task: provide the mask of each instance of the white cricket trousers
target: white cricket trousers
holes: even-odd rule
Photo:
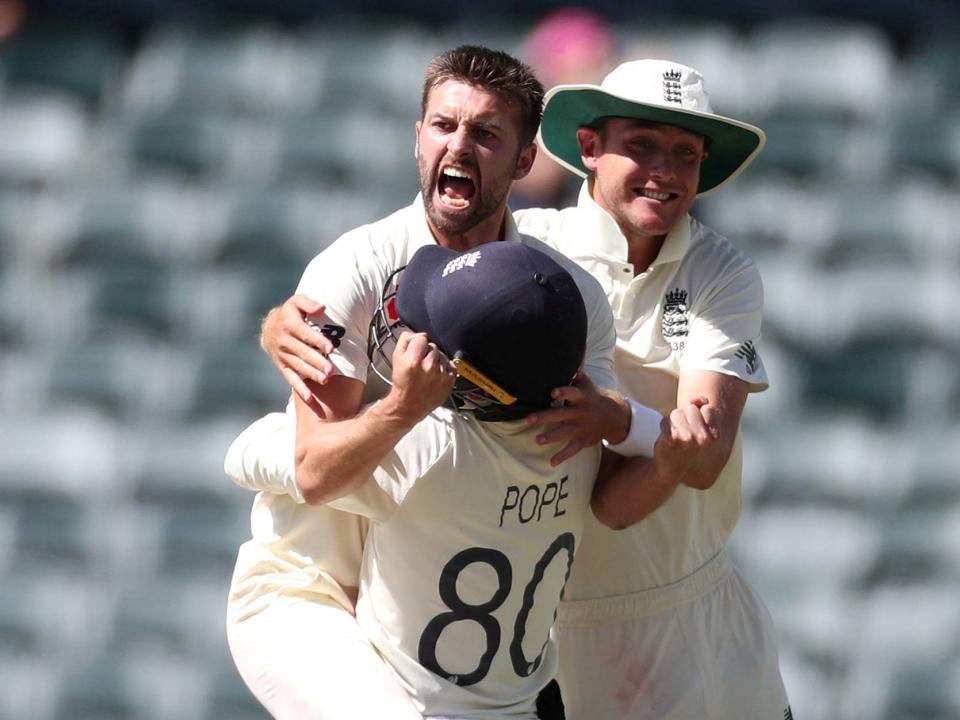
[[[354,616],[333,602],[279,595],[273,597],[263,609],[251,615],[229,604],[227,615],[227,636],[231,653],[239,673],[254,695],[276,720],[423,720],[398,678],[366,638]]]
[[[559,678],[567,720],[787,720],[792,717],[780,672],[770,614],[733,566],[724,550],[700,568],[678,583],[625,596],[562,603],[558,616]]]

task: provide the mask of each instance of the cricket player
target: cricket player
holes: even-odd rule
[[[600,285],[576,264],[532,238],[519,235],[505,205],[510,183],[528,171],[537,150],[533,142],[540,116],[542,89],[527,68],[507,54],[468,46],[439,55],[426,72],[422,119],[416,125],[416,151],[422,192],[412,205],[386,218],[345,234],[308,265],[298,291],[325,299],[325,312],[313,314],[299,338],[325,341],[324,383],[309,381],[307,400],[299,393],[287,414],[273,413],[250,426],[232,444],[225,461],[226,473],[243,486],[258,490],[251,516],[252,540],[241,548],[231,589],[227,621],[231,651],[246,682],[274,715],[290,717],[351,701],[353,687],[340,680],[337,650],[319,671],[287,648],[302,646],[302,637],[321,636],[350,644],[361,657],[368,653],[353,617],[367,522],[326,504],[343,494],[350,479],[367,478],[424,414],[424,395],[414,392],[390,395],[375,375],[368,376],[367,331],[387,280],[421,247],[437,245],[463,251],[497,240],[525,243],[551,255],[576,281],[587,309],[586,377],[555,395],[578,415],[539,436],[552,451],[551,462],[564,462],[602,438],[615,443],[626,441],[634,410],[615,389],[612,358],[615,335],[610,308]],[[306,631],[296,625],[298,600],[305,595],[328,605],[329,613]],[[292,607],[284,616],[274,611],[286,604]]]
[[[617,321],[616,372],[621,391],[664,415],[666,422],[657,436],[646,423],[651,458],[631,458],[597,484],[598,491],[617,487],[594,504],[594,511],[606,524],[625,529],[615,532],[589,519],[559,614],[560,679],[568,717],[691,720],[695,718],[790,718],[791,712],[780,675],[772,625],[763,604],[732,565],[724,546],[739,517],[741,468],[740,419],[748,394],[766,389],[768,382],[759,351],[763,290],[755,263],[725,238],[689,215],[697,196],[717,189],[737,176],[761,150],[766,138],[760,129],[713,112],[700,73],[675,61],[642,60],[619,65],[600,85],[558,86],[546,98],[539,143],[558,162],[586,179],[576,207],[560,211],[528,210],[515,214],[521,231],[539,236],[589,270],[603,285]],[[535,421],[561,421],[570,408],[535,413]],[[291,334],[275,319],[264,328],[266,334]],[[289,301],[282,318],[295,330]]]
[[[620,487],[594,506],[597,517],[624,530],[615,533],[596,520],[589,522],[559,617],[561,652],[560,682],[569,717],[691,720],[695,718],[782,719],[791,715],[779,668],[770,614],[730,562],[724,545],[740,513],[741,448],[738,426],[748,393],[765,390],[768,383],[759,350],[763,293],[757,266],[728,240],[689,216],[696,197],[728,183],[758,154],[766,138],[759,128],[713,113],[700,73],[675,61],[643,60],[621,64],[599,85],[556,86],[547,95],[539,139],[548,154],[585,179],[576,208],[518,214],[520,229],[545,238],[592,273],[603,284],[616,318],[618,339],[615,361],[621,391],[664,414],[673,427],[698,439],[683,450],[689,464],[681,470],[675,461],[665,473],[660,462],[675,452],[661,437],[651,458],[628,459],[609,482]],[[547,410],[540,420],[558,419]]]
[[[459,378],[451,396],[453,408],[433,411],[407,433],[374,472],[374,483],[360,477],[356,492],[334,501],[339,508],[362,513],[373,520],[365,543],[357,616],[360,626],[397,674],[423,717],[466,718],[536,718],[536,695],[555,676],[557,657],[551,629],[588,510],[601,452],[597,444],[559,466],[551,464],[552,449],[536,441],[537,429],[523,420],[530,411],[550,407],[552,389],[571,382],[582,362],[586,335],[586,311],[575,281],[556,261],[520,242],[489,243],[462,254],[435,245],[421,248],[399,276],[395,299],[388,294],[377,319],[376,339],[389,345],[398,329],[420,330],[455,364]],[[393,383],[406,383],[404,368],[393,364]]]

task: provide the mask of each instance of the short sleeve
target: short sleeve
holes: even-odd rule
[[[768,379],[760,354],[760,344],[763,301],[763,286],[759,272],[754,263],[742,255],[726,263],[714,282],[703,291],[691,309],[691,323],[687,345],[682,358],[680,370],[710,370],[738,377],[749,384],[751,392],[764,391],[768,386]]]
[[[296,290],[325,305],[326,309],[322,315],[309,318],[336,346],[329,358],[341,375],[365,381],[368,367],[367,350],[367,338],[370,321],[376,308],[383,282],[381,278],[383,273],[371,248],[366,228],[360,228],[342,236],[309,263]]]

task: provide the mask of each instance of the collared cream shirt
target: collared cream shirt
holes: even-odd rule
[[[755,264],[724,237],[687,215],[669,233],[656,259],[646,271],[635,276],[627,257],[627,242],[616,222],[592,200],[585,182],[576,207],[559,210],[525,210],[514,213],[521,233],[537,236],[590,272],[602,285],[614,313],[617,336],[615,360],[619,387],[623,393],[665,414],[676,406],[678,378],[685,371],[708,370],[739,377],[755,392],[766,389],[768,382],[759,352],[763,289]],[[571,601],[626,595],[674,583],[700,568],[721,549],[740,516],[741,449],[739,434],[731,457],[715,484],[705,492],[680,486],[671,498],[650,516],[626,530],[612,531],[589,517],[582,545],[564,598]]]

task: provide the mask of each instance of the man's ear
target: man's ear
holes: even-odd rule
[[[531,143],[521,151],[517,161],[517,165],[513,177],[514,181],[522,179],[528,175],[533,165],[538,149],[536,143]]]
[[[415,159],[419,159],[419,135],[422,124],[422,121],[417,121],[415,124],[415,140],[414,155]]]
[[[580,149],[582,163],[586,167],[588,171],[593,172],[596,170],[597,161],[602,153],[602,139],[597,131],[589,127],[584,126],[577,129],[577,139]]]

